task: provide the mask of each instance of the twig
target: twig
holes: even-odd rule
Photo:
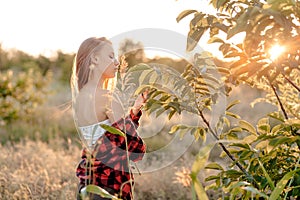
[[[283,76],[294,88],[298,90],[298,92],[300,92],[300,88],[293,82],[287,77],[285,76],[287,75],[283,75]]]
[[[269,83],[276,97],[282,111],[285,117],[285,119],[288,119],[288,116],[285,109],[284,109],[283,105],[281,101],[274,85],[269,81]]]
[[[218,144],[220,145],[222,149],[227,155],[235,164],[245,175],[248,180],[256,187],[257,187],[255,180],[252,175],[249,174],[246,170],[233,156],[228,150],[223,143],[219,142]],[[203,121],[204,122],[211,133],[215,138],[218,142],[219,138],[215,132],[214,132],[209,123],[205,117],[202,110],[199,107],[197,103],[196,101],[197,109]]]

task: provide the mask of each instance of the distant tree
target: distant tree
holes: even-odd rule
[[[3,48],[1,42],[0,44],[0,71],[1,71],[7,68],[8,60],[8,54]]]
[[[126,39],[120,43],[119,52],[118,51],[119,56],[125,55],[124,56],[126,57],[126,61],[128,62],[129,67],[145,61],[146,58],[145,57],[144,47],[141,41],[135,41],[131,39]]]
[[[57,51],[57,55],[55,60],[53,62],[55,72],[60,74],[59,78],[62,82],[63,83],[69,83],[72,69],[73,63],[74,57],[75,59],[75,54],[68,54],[64,53],[61,51]]]
[[[50,68],[51,70],[52,64],[52,63],[50,59],[42,55],[40,55],[35,59],[37,64],[39,68],[42,73],[42,74],[44,77],[47,73]]]

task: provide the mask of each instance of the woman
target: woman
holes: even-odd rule
[[[114,100],[112,96],[112,92],[107,89],[107,79],[114,78],[120,64],[115,57],[113,48],[111,42],[104,37],[98,38],[93,37],[85,40],[80,46],[75,59],[71,81],[73,100],[73,107],[74,119],[82,140],[85,146],[82,152],[82,158],[76,170],[76,174],[80,181],[78,189],[78,193],[84,191],[86,185],[93,184],[98,186],[108,191],[109,193],[118,195],[123,199],[133,199],[133,179],[128,160],[136,161],[141,160],[145,152],[146,147],[143,141],[136,132],[141,114],[141,108],[146,101],[147,91],[137,97],[128,115],[124,117],[122,105]],[[126,137],[105,131],[100,125],[103,124],[109,125],[124,132]],[[106,199],[96,195],[90,194],[91,199]],[[80,200],[80,194],[76,197]]]

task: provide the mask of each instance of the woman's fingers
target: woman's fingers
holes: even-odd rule
[[[149,93],[147,89],[146,91],[144,91],[141,95],[143,99],[144,103],[148,98],[148,93]]]

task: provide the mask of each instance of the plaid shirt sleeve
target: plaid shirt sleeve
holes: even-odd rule
[[[103,188],[108,188],[120,193],[122,198],[127,199],[132,199],[131,186],[129,182],[128,182],[132,176],[130,172],[127,160],[127,154],[129,159],[135,162],[142,159],[146,150],[146,147],[143,141],[138,134],[136,130],[139,125],[139,120],[141,115],[141,111],[135,116],[131,111],[129,115],[113,123],[112,126],[126,133],[128,148],[128,153],[126,149],[125,137],[107,132],[101,137],[98,140],[91,158],[91,162],[87,161],[87,151],[82,151],[82,160],[77,167],[76,174],[79,178],[81,184],[86,185],[88,182],[99,186]],[[92,174],[88,173],[92,172]]]
[[[117,128],[126,134],[128,149],[128,153],[130,160],[134,161],[135,162],[142,159],[144,155],[146,148],[145,144],[136,131],[139,125],[139,119],[141,115],[141,111],[135,116],[131,111],[129,115],[124,119],[123,118],[112,124],[113,127]],[[109,149],[113,150],[115,146],[116,148],[117,146],[117,151],[122,151],[117,154],[113,152],[111,152],[111,154],[118,155],[118,159],[126,160],[127,158],[126,149],[125,138],[121,136],[107,132],[105,134],[106,138],[110,141],[110,143],[104,142],[105,138],[97,142],[101,144],[103,144],[104,143],[108,145],[97,145],[97,153],[96,158],[100,158],[102,157],[101,152],[105,152]],[[120,153],[123,152],[124,154]]]

